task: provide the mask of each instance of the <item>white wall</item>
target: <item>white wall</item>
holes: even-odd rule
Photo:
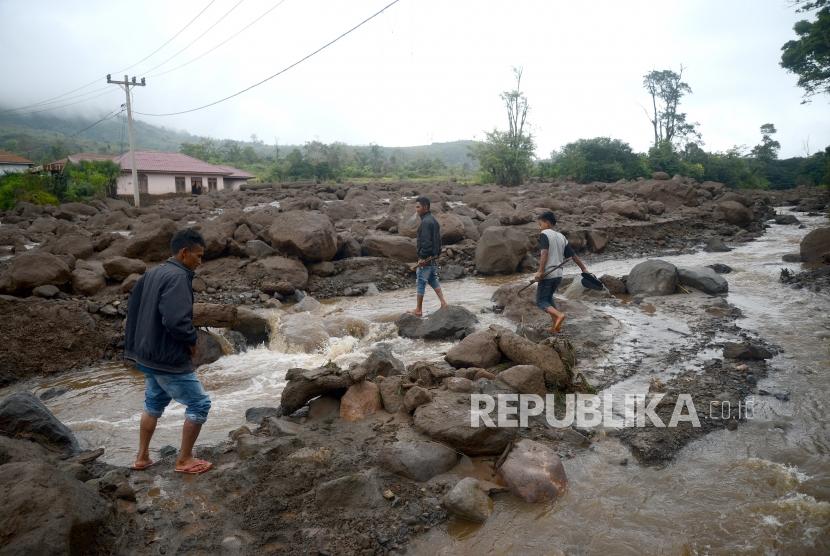
[[[30,167],[30,165],[20,164],[0,164],[0,175],[3,175],[11,173],[21,173],[27,171]]]
[[[148,181],[148,193],[152,195],[172,194],[176,193],[175,182],[175,175],[171,174],[167,174],[147,173]],[[223,176],[189,175],[185,175],[185,194],[191,194],[191,177],[201,178],[204,193],[208,193],[208,177],[215,177],[217,180],[217,191],[221,191],[224,186]],[[117,181],[117,195],[133,195],[132,178],[132,173],[120,175]]]

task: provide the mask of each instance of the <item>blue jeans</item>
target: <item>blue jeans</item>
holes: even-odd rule
[[[441,287],[439,282],[437,265],[430,265],[429,266],[419,267],[416,272],[417,288],[417,295],[422,296],[425,294],[427,283],[435,290]]]
[[[553,296],[562,279],[561,277],[556,277],[554,278],[544,279],[538,282],[536,296],[536,304],[540,309],[545,310],[550,307],[555,307]]]
[[[144,409],[147,414],[153,417],[159,418],[171,400],[175,400],[186,407],[185,415],[187,420],[197,424],[204,424],[211,406],[211,401],[199,380],[193,372],[182,374],[165,374],[152,372],[152,370],[137,364],[138,369],[145,375],[145,404]]]

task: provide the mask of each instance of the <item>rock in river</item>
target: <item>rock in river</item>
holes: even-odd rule
[[[449,306],[424,317],[418,317],[408,313],[403,314],[396,322],[400,336],[411,338],[426,339],[432,339],[463,338],[472,332],[477,319],[472,313],[463,307],[455,306]]]
[[[714,295],[728,292],[728,281],[713,269],[706,267],[692,267],[690,268],[678,268],[678,274],[679,282],[683,285],[692,287],[711,295]]]
[[[527,439],[522,439],[513,448],[499,470],[501,477],[513,493],[529,503],[553,500],[562,494],[567,486],[567,480],[564,468],[558,455],[551,449],[537,442]]]
[[[14,438],[24,438],[34,441],[51,449],[67,453],[74,453],[78,451],[78,443],[73,433],[51,413],[47,407],[36,397],[28,392],[17,392],[0,401],[0,434]]]
[[[628,292],[633,295],[642,294],[648,296],[670,295],[675,293],[678,280],[676,267],[670,263],[660,260],[648,260],[638,264],[630,271],[626,283]]]
[[[492,501],[481,487],[477,479],[470,477],[462,479],[444,496],[442,503],[447,510],[461,518],[478,523],[483,523],[491,515],[493,506]]]
[[[389,445],[384,446],[379,456],[381,464],[385,469],[417,481],[426,481],[434,476],[450,470],[456,465],[459,456],[456,451],[442,444],[428,441],[397,441]]]

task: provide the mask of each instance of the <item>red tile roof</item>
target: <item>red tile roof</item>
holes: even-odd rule
[[[136,151],[135,154],[137,170],[143,172],[180,173],[205,174],[213,174],[224,175],[228,173],[226,169],[180,153],[173,153],[149,151]],[[114,158],[124,171],[132,170],[131,160],[129,152]]]
[[[255,177],[254,175],[239,169],[233,167],[227,166],[217,166],[229,172],[231,172],[224,177],[238,179],[251,179]]]
[[[148,151],[135,151],[137,172],[215,175],[221,175],[236,179],[252,179],[254,175],[232,167],[216,165],[179,153]],[[128,152],[120,155],[106,155],[94,153],[79,153],[70,155],[66,158],[53,162],[46,167],[51,170],[61,171],[67,162],[78,163],[82,161],[92,161],[111,160],[118,164],[124,173],[132,170],[131,158]]]
[[[0,164],[16,164],[33,165],[34,163],[30,160],[6,151],[0,150]]]

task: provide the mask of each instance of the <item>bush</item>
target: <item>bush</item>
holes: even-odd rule
[[[66,181],[65,199],[72,201],[81,201],[106,197],[109,193],[114,193],[113,189],[120,173],[120,167],[112,161],[83,161],[78,164],[67,164],[64,170]]]
[[[46,204],[58,205],[59,200],[52,192],[54,181],[50,175],[44,174],[15,173],[0,176],[0,210],[10,210],[19,202],[28,202],[41,205]]]
[[[514,186],[522,184],[529,175],[533,165],[533,158],[534,144],[531,136],[524,134],[512,138],[509,133],[497,131],[487,132],[487,141],[474,146],[472,150],[473,156],[478,159],[481,169],[484,173],[489,174],[488,181],[493,181],[497,184],[507,186]]]

